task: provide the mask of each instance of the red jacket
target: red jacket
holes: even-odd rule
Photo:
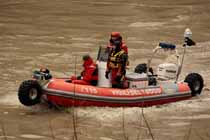
[[[97,72],[96,68],[97,69],[96,65],[90,57],[89,59],[85,60],[83,65],[84,69],[84,71],[82,73],[83,80],[87,82],[91,82],[93,80],[98,80],[98,76]]]

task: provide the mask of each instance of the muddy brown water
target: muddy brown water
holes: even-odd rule
[[[23,80],[30,79],[32,71],[42,66],[47,66],[55,77],[66,77],[79,72],[81,68],[81,55],[88,53],[95,58],[99,45],[107,45],[110,31],[120,31],[129,48],[130,70],[132,71],[137,64],[144,62],[150,55],[152,50],[160,41],[164,41],[176,44],[182,53],[183,33],[185,28],[190,27],[193,33],[193,38],[197,43],[197,45],[187,50],[187,52],[181,77],[182,80],[189,72],[198,72],[204,77],[205,83],[205,89],[200,96],[184,101],[161,106],[157,106],[146,108],[108,108],[88,107],[84,108],[80,107],[74,109],[76,116],[76,126],[77,138],[80,140],[141,140],[149,140],[153,138],[157,140],[161,140],[165,139],[172,140],[210,140],[210,93],[208,89],[210,84],[210,17],[209,0],[188,0],[178,1],[170,0],[166,1],[162,0],[153,1],[131,0],[103,0],[99,1],[93,0],[56,0],[52,1],[46,0],[11,0],[5,1],[1,0],[0,5],[0,97],[0,139],[6,139],[23,140],[32,139],[49,140],[47,139],[65,140],[74,139],[72,115],[73,108],[64,109],[61,111],[50,109],[45,105],[39,105],[32,107],[25,107],[18,102],[17,95],[18,86]],[[162,53],[156,56],[154,63],[156,65],[166,59],[166,55]],[[151,133],[148,131],[147,122],[150,127]],[[142,113],[146,117],[147,123],[145,122]]]

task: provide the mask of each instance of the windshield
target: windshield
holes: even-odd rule
[[[103,47],[100,46],[99,49],[97,59],[98,61],[102,61],[107,62],[109,53],[109,48]]]

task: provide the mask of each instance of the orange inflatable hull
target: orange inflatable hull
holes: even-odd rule
[[[127,89],[105,88],[86,85],[80,85],[67,82],[66,83],[66,79],[52,79],[48,84],[43,87],[43,91],[46,96],[48,101],[53,104],[64,106],[106,106],[117,107],[126,106],[131,107],[136,106],[143,107],[163,104],[187,99],[191,97],[191,93],[190,89],[186,83],[178,83],[176,84],[172,83],[168,83],[158,86],[149,86],[145,88],[137,89]]]

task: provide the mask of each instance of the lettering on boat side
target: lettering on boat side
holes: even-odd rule
[[[145,95],[160,94],[161,92],[161,88],[153,88],[151,89],[142,89],[138,90],[134,89],[122,90],[113,90],[112,93],[114,95],[121,95],[130,96],[141,95]]]
[[[98,92],[96,88],[88,87],[82,87],[81,90],[82,93],[95,94],[99,93]]]

